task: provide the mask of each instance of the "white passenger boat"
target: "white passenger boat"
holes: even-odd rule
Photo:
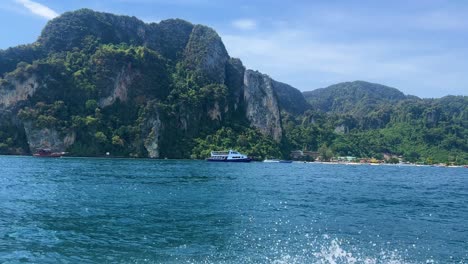
[[[218,162],[249,162],[252,160],[246,156],[234,150],[230,150],[228,151],[212,151],[211,153],[211,157],[207,159],[207,161]]]

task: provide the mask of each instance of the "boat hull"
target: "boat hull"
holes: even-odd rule
[[[49,158],[59,158],[63,156],[62,154],[58,154],[52,153],[53,154],[45,155],[37,154],[33,154],[34,157]]]
[[[245,162],[243,163],[247,162],[251,162],[251,159],[250,158],[246,159],[214,159],[208,158],[207,161],[212,162]]]
[[[292,163],[292,160],[265,160],[262,162],[269,163]]]

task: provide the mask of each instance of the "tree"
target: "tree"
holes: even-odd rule
[[[97,142],[103,144],[107,143],[107,137],[103,132],[99,131],[94,134],[96,135],[94,135]]]
[[[89,114],[90,113],[94,113],[95,110],[98,106],[97,101],[93,99],[89,99],[91,100],[87,100],[85,104],[85,107]]]
[[[330,161],[333,156],[334,155],[332,151],[328,146],[324,144],[318,150],[320,156],[322,161]]]
[[[117,135],[116,135],[112,137],[112,144],[118,146],[123,146],[124,144],[123,140]]]
[[[420,159],[420,154],[418,152],[414,151],[410,151],[410,152],[404,154],[404,158],[406,161],[414,163],[414,162],[418,161],[419,157]]]

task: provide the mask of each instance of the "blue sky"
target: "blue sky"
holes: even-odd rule
[[[156,22],[169,18],[181,18],[194,23],[207,25],[215,29],[221,36],[231,56],[240,58],[246,67],[266,73],[275,79],[289,84],[303,91],[311,90],[344,81],[362,80],[379,83],[397,88],[405,93],[425,97],[440,97],[448,94],[457,95],[468,95],[468,1],[462,0],[445,1],[441,0],[395,0],[391,1],[355,0],[301,1],[251,0],[225,1],[191,0],[0,0],[0,49],[35,41],[49,19],[64,12],[86,7],[95,10],[135,16],[147,22]]]

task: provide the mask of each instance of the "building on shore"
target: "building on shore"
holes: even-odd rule
[[[315,160],[319,157],[319,153],[317,152],[311,151],[293,150],[295,151],[291,151],[290,154],[291,159],[296,160],[311,160],[309,161]]]

